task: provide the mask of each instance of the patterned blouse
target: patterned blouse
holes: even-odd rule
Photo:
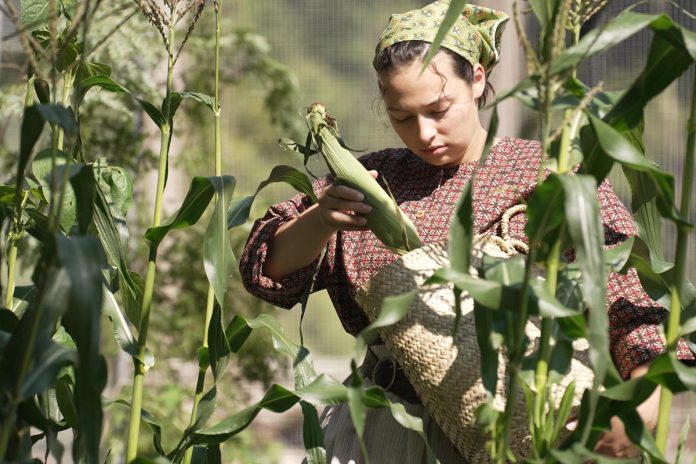
[[[541,148],[538,142],[512,138],[503,138],[493,146],[484,164],[479,167],[477,161],[444,168],[430,165],[406,149],[388,149],[363,156],[359,161],[368,169],[379,171],[379,181],[387,184],[400,207],[412,220],[424,244],[446,240],[455,205],[463,188],[477,170],[473,188],[473,211],[474,225],[476,233],[491,232],[499,233],[500,217],[510,207],[529,197],[535,187],[541,160]],[[375,273],[399,257],[386,249],[370,231],[339,231],[330,239],[325,257],[317,273],[314,290],[327,289],[344,329],[354,336],[370,323],[368,318],[354,300],[355,293]],[[669,312],[644,293],[635,270],[631,269],[626,275],[611,273],[608,280],[607,297],[610,325],[610,347],[615,364],[625,379],[635,367],[656,357],[665,348],[659,325]],[[287,201],[272,206],[262,218],[256,221],[241,256],[240,269],[244,285],[250,293],[277,306],[289,309],[298,303],[318,264],[318,260],[277,282],[262,274],[268,247],[279,227],[297,216],[311,205],[309,199],[301,193]],[[598,188],[599,204],[604,225],[606,246],[614,245],[637,233],[632,216],[614,193],[609,182],[604,180]],[[525,241],[526,215],[517,213],[510,221],[510,237]],[[679,359],[692,361],[694,357],[684,342],[679,343]],[[315,182],[314,189],[318,194],[329,181],[324,178]]]

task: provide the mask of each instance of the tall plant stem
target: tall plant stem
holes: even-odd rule
[[[221,7],[222,0],[217,0],[214,4],[216,19],[215,46],[215,86],[214,91],[215,102],[214,119],[215,125],[214,130],[215,152],[215,176],[222,176],[221,135],[221,127],[220,123],[221,109],[219,94],[219,68],[220,46],[221,24],[222,20]],[[189,424],[189,428],[195,424],[197,414],[198,406],[203,395],[205,384],[205,377],[208,366],[206,363],[201,365],[199,359],[199,369],[193,405]],[[202,346],[205,351],[208,347],[208,337],[209,327],[215,303],[215,295],[211,284],[208,288],[208,293]],[[185,464],[190,464],[192,457],[193,448],[187,448],[183,462]]]
[[[189,427],[193,427],[196,423],[198,407],[204,393],[205,381],[205,377],[209,366],[208,362],[204,363],[199,358],[199,368],[194,399],[190,418]],[[208,347],[208,330],[212,316],[212,312],[214,307],[215,297],[212,286],[209,286],[208,291],[206,310],[206,315],[202,346],[205,352]],[[183,464],[190,464],[192,458],[193,448],[189,447],[184,454]]]
[[[535,372],[535,385],[536,391],[533,422],[538,431],[542,431],[544,427],[544,411],[547,400],[548,374],[549,369],[551,341],[553,322],[551,318],[544,317],[541,321],[541,326],[537,362]],[[553,244],[546,262],[547,273],[546,278],[546,287],[551,295],[556,295],[556,290],[560,263],[562,240],[564,231],[562,226],[559,236]],[[558,161],[558,173],[564,173],[570,168],[569,163],[570,141],[575,135],[570,126],[566,126],[562,129]],[[571,110],[566,110],[566,118],[570,116]],[[547,113],[546,118],[551,117]],[[548,138],[548,132],[544,135]],[[543,145],[547,146],[546,140]]]
[[[677,224],[677,238],[675,255],[674,280],[671,290],[671,305],[666,336],[668,350],[676,350],[679,335],[681,311],[681,296],[686,282],[685,273],[688,244],[689,225]],[[682,182],[680,212],[683,217],[688,220],[694,172],[694,159],[696,155],[696,77],[693,86],[691,107],[687,130],[687,140]],[[668,388],[661,388],[660,407],[656,437],[657,443],[660,451],[665,452],[669,425],[669,418],[673,394]]]
[[[17,242],[22,238],[21,219],[21,215],[25,197],[24,197],[22,185],[19,179],[22,173],[18,172],[15,188],[15,196],[13,222],[8,242],[8,269],[7,292],[5,298],[5,308],[11,310],[15,285],[16,271],[17,251]],[[34,96],[33,85],[36,77],[33,75],[28,78],[24,106],[26,108],[34,104]]]
[[[15,279],[17,252],[17,243],[21,236],[21,230],[19,222],[21,218],[21,212],[23,201],[22,186],[20,182],[20,174],[19,170],[17,174],[14,208],[13,226],[10,233],[8,259],[8,277],[7,292],[5,300],[5,308],[11,309],[15,284]],[[6,460],[6,454],[11,434],[14,429],[14,425],[17,405],[15,400],[11,400],[9,406],[9,411],[5,416],[0,429],[0,461]],[[28,80],[25,98],[25,108],[33,105],[33,85],[35,76],[31,75]],[[25,357],[29,357],[29,350],[25,352]]]
[[[138,445],[145,369],[144,363],[149,325],[149,320],[152,303],[156,270],[157,245],[151,245],[150,247],[138,334],[138,355],[134,360],[134,374],[130,418],[126,454],[126,462],[130,462],[136,458]],[[173,46],[175,35],[175,9],[172,9],[168,33],[169,37],[168,45],[168,66],[166,94],[163,106],[164,121],[160,127],[161,137],[158,177],[152,227],[160,226],[163,195],[167,170],[170,135],[169,117],[173,84],[174,53]]]
[[[505,374],[506,381],[505,390],[507,399],[517,398],[517,383],[521,365],[525,352],[523,343],[528,312],[529,279],[531,278],[535,252],[531,247],[525,265],[525,276],[520,293],[520,302],[519,314],[515,319],[519,321],[517,326],[511,316],[508,320],[508,324],[513,326],[512,334],[513,340],[508,348],[509,356]],[[498,464],[506,464],[509,447],[509,429],[516,405],[516,401],[506,401],[503,413],[496,431],[495,441],[496,451],[495,459]]]

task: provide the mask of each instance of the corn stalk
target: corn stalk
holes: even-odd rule
[[[145,364],[144,364],[149,326],[149,321],[153,298],[158,244],[152,244],[150,248],[141,311],[141,318],[139,322],[137,355],[134,359],[134,372],[130,420],[129,424],[126,454],[126,461],[129,462],[136,458],[139,438],[140,420],[142,407],[143,385],[145,373]],[[160,127],[161,142],[160,147],[158,177],[153,218],[151,227],[158,227],[161,222],[162,203],[167,171],[171,127],[169,120],[173,87],[174,51],[173,43],[175,39],[176,9],[172,7],[166,43],[168,55],[166,94],[163,106],[164,119]]]
[[[219,96],[219,73],[220,41],[222,17],[221,8],[222,0],[214,0],[214,8],[216,21],[215,40],[215,59],[214,70],[215,82],[214,95],[215,101],[214,118],[215,164],[215,176],[222,176],[221,136],[221,128],[220,124],[221,108]],[[199,368],[193,404],[189,423],[189,427],[193,427],[196,421],[198,406],[204,394],[205,378],[208,367],[208,363],[203,363],[199,358]],[[208,338],[209,328],[213,314],[215,299],[215,294],[212,284],[209,284],[206,305],[206,310],[202,343],[203,352],[208,350]],[[183,460],[184,464],[190,464],[193,452],[193,446],[187,449]]]

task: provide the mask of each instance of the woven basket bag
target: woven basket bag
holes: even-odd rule
[[[475,423],[475,410],[488,399],[481,378],[479,350],[476,337],[472,298],[464,293],[462,297],[462,317],[456,336],[452,337],[455,313],[452,284],[442,284],[420,287],[436,270],[449,265],[446,243],[434,243],[408,253],[373,276],[369,282],[359,290],[356,299],[372,322],[378,315],[384,298],[417,289],[417,294],[407,315],[397,323],[381,330],[380,334],[389,351],[401,365],[426,408],[461,454],[472,464],[491,462],[485,445],[487,439]],[[575,341],[575,355],[571,362],[570,372],[555,392],[558,400],[572,379],[576,382],[574,408],[578,407],[584,390],[592,386],[593,374],[587,355],[588,346],[586,340]],[[519,457],[528,455],[531,443],[524,397],[520,392],[511,427],[510,441],[513,452]],[[505,258],[517,253],[515,246],[522,245],[494,236],[478,236],[474,242],[474,262],[485,254]],[[504,409],[506,401],[504,389],[505,359],[500,352],[498,368],[498,388],[493,406],[500,411]],[[528,322],[526,332],[531,341],[538,340],[539,330],[535,323]]]

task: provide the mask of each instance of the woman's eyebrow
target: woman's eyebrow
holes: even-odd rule
[[[426,107],[430,107],[444,102],[448,102],[452,100],[451,99],[449,95],[440,95],[438,98],[431,102],[423,106]],[[405,112],[409,110],[407,110],[401,107],[395,106],[387,106],[387,111]]]

